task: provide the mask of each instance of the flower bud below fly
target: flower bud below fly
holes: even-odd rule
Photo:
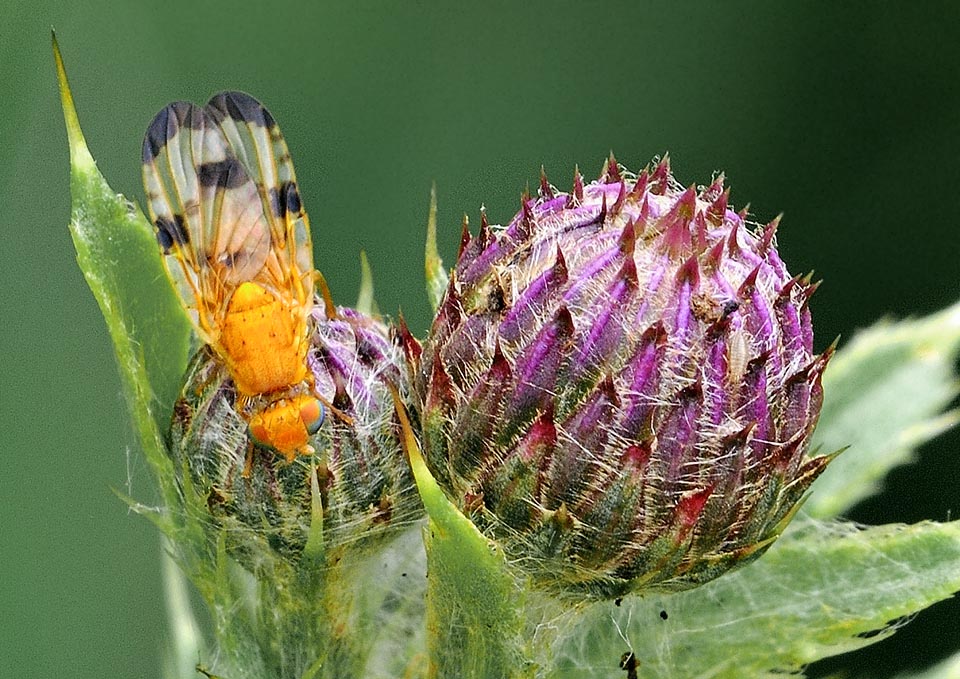
[[[822,400],[820,379],[832,349],[815,356],[808,301],[816,286],[787,272],[774,244],[778,219],[758,230],[730,207],[721,177],[705,188],[678,186],[664,161],[635,177],[610,158],[599,180],[585,185],[577,172],[571,193],[559,193],[542,177],[538,198],[523,197],[520,211],[506,227],[490,227],[483,216],[478,235],[464,232],[457,264],[429,334],[422,347],[406,334],[405,347],[412,365],[427,464],[452,501],[539,586],[552,592],[609,597],[646,588],[678,590],[696,586],[759,556],[783,530],[806,490],[830,458],[805,456]]]
[[[322,534],[327,551],[347,545],[364,546],[418,518],[422,511],[399,438],[391,389],[407,392],[402,353],[389,339],[385,325],[352,309],[339,308],[329,317],[322,302],[315,305],[308,325],[310,342],[307,361],[314,378],[316,392],[328,403],[322,424],[310,436],[313,454],[289,458],[256,442],[238,405],[237,391],[223,363],[205,348],[192,359],[171,428],[171,449],[179,474],[189,474],[189,481],[180,477],[185,491],[199,495],[213,520],[208,527],[225,535],[227,549],[243,563],[251,567],[258,562],[258,549],[269,549],[296,563],[311,533],[312,474],[316,479],[323,511]]]

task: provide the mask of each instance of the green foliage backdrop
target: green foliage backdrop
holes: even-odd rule
[[[0,32],[0,284],[2,292],[0,411],[5,424],[0,495],[0,677],[157,677],[164,626],[158,533],[146,520],[130,515],[111,488],[149,502],[154,494],[128,425],[106,329],[78,268],[66,226],[69,213],[67,149],[49,49],[49,28],[57,28],[89,146],[113,188],[139,200],[139,146],[145,126],[160,107],[176,98],[204,101],[214,91],[233,87],[253,93],[270,107],[286,132],[313,224],[316,259],[340,303],[354,300],[359,280],[359,248],[368,251],[382,310],[402,307],[413,328],[422,331],[430,319],[422,275],[423,231],[431,182],[437,180],[441,252],[452,261],[463,211],[475,218],[484,203],[493,222],[509,220],[525,185],[535,185],[541,162],[554,183],[566,187],[576,163],[592,174],[612,148],[621,162],[637,169],[653,155],[669,150],[680,181],[706,183],[714,170],[725,170],[737,206],[749,202],[760,221],[784,211],[780,250],[793,271],[814,269],[827,281],[813,301],[819,348],[881,316],[930,313],[960,295],[960,225],[953,198],[960,181],[960,8],[956,4],[690,3],[669,10],[661,3],[485,3],[482,8],[436,3],[195,3],[4,2]],[[894,473],[887,492],[857,508],[852,517],[873,522],[955,518],[960,510],[960,439],[955,432],[925,447],[919,464]],[[840,665],[877,676],[922,666],[954,649],[930,645],[960,614],[956,600],[935,607],[892,638]]]

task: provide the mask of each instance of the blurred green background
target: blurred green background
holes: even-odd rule
[[[525,185],[536,186],[541,163],[554,183],[567,188],[575,163],[592,176],[611,148],[624,165],[640,169],[652,156],[668,150],[681,183],[708,183],[714,170],[725,170],[736,206],[749,202],[758,221],[786,212],[780,233],[781,252],[794,273],[814,269],[826,281],[813,302],[819,347],[883,316],[930,313],[960,297],[960,6],[956,3],[638,3],[483,3],[475,6],[419,2],[285,3],[202,2],[124,3],[5,0],[0,17],[0,292],[2,296],[0,410],[6,427],[0,481],[0,677],[158,677],[164,628],[157,530],[129,512],[112,488],[150,502],[153,492],[128,425],[106,327],[76,265],[66,225],[69,215],[67,150],[49,45],[50,26],[58,31],[88,144],[112,188],[140,201],[139,158],[143,131],[156,111],[174,98],[202,102],[221,88],[244,89],[266,102],[282,125],[297,165],[304,200],[313,220],[316,261],[341,304],[356,299],[359,248],[370,254],[381,309],[402,312],[421,334],[430,319],[422,282],[423,230],[431,181],[438,184],[442,253],[452,262],[464,211],[476,221],[482,204],[493,222],[509,220]],[[897,471],[884,494],[858,508],[853,518],[869,522],[956,518],[960,510],[960,440],[954,432],[923,449],[920,464]],[[960,646],[960,606],[954,601],[939,605],[878,647],[818,667],[819,672],[846,668],[880,677],[929,663]]]

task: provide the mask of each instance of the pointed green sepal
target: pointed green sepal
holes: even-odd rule
[[[494,677],[512,678],[533,676],[534,667],[524,659],[524,643],[522,637],[523,596],[517,582],[509,573],[503,553],[490,541],[448,500],[427,468],[399,397],[395,394],[395,401],[412,470],[429,519],[424,532],[428,571],[426,600],[427,648],[430,658],[429,677],[475,679]]]
[[[316,464],[312,463],[310,469],[311,507],[311,517],[307,540],[303,551],[302,562],[302,568],[319,567],[322,563],[324,555],[323,528],[323,511],[320,488],[316,470]]]
[[[372,271],[365,251],[361,249],[360,254],[361,276],[360,287],[356,306],[356,310],[368,316],[379,316],[380,312],[374,296],[374,285]]]
[[[81,173],[96,172],[96,165],[87,147],[79,122],[72,94],[69,85],[61,53],[55,32],[51,31],[52,46],[64,118],[67,132],[71,167],[72,173]]]
[[[437,249],[437,211],[436,184],[431,187],[430,205],[428,216],[425,255],[425,262],[426,284],[428,297],[432,310],[436,313],[448,285],[449,278]]]

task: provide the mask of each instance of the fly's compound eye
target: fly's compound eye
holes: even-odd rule
[[[272,446],[269,431],[262,421],[258,419],[257,421],[252,421],[249,426],[249,433],[256,443],[266,446]]]
[[[312,435],[319,431],[325,419],[325,408],[317,399],[309,399],[302,403],[300,409],[300,416],[308,433]]]

